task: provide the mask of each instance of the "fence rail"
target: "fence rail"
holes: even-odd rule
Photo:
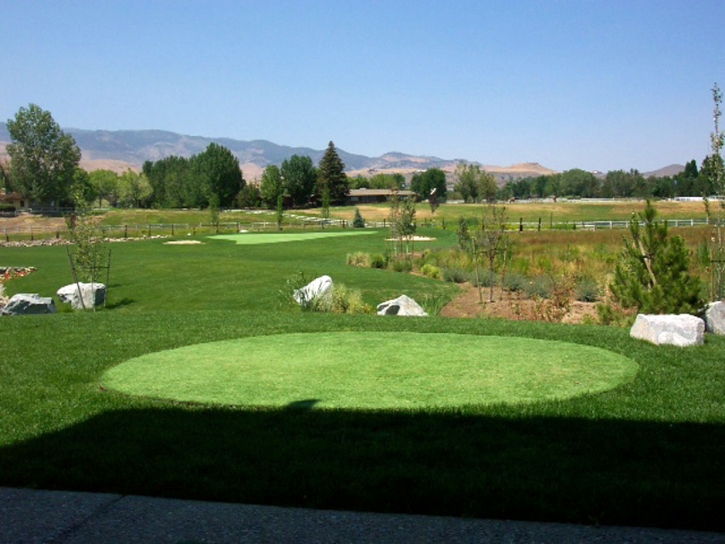
[[[99,226],[103,237],[124,239],[135,238],[148,238],[154,236],[185,236],[208,235],[217,233],[264,232],[276,231],[279,227],[276,221],[257,221],[255,222],[226,222],[216,225],[209,223],[161,223],[110,225]],[[536,222],[521,221],[508,223],[510,230],[607,230],[628,228],[630,222],[626,220],[598,221]],[[70,234],[66,226],[58,227],[35,226],[3,227],[0,221],[0,242],[45,240],[50,238],[63,239],[70,239]],[[312,230],[324,229],[328,227],[352,228],[352,221],[336,219],[324,219],[299,216],[287,219],[282,225],[283,229]],[[717,223],[704,217],[690,219],[666,219],[668,227],[694,227]],[[455,222],[434,221],[426,219],[421,225],[445,228],[456,228]],[[389,221],[366,221],[366,228],[389,228]]]

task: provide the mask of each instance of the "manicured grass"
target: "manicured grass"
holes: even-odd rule
[[[148,354],[125,362],[107,372],[102,379],[105,386],[129,394],[193,402],[253,406],[284,407],[307,403],[308,407],[321,408],[370,409],[374,410],[448,408],[485,404],[529,402],[560,399],[608,390],[634,378],[638,365],[629,359],[606,350],[568,343],[520,338],[484,337],[450,334],[332,332],[330,333],[272,335],[196,345]]]
[[[276,243],[309,241],[336,237],[357,236],[371,234],[377,234],[377,231],[363,230],[335,230],[333,231],[290,232],[274,233],[243,233],[237,234],[215,235],[210,237],[211,239],[232,241],[239,245],[252,245]]]
[[[434,318],[417,319],[248,311],[180,311],[122,313],[118,311],[0,319],[0,485],[139,494],[224,501],[394,512],[725,530],[722,509],[725,480],[725,366],[722,361],[725,338],[708,338],[707,345],[691,349],[658,347],[630,339],[625,329]],[[530,338],[598,347],[631,358],[641,367],[634,380],[611,390],[563,400],[411,410],[309,410],[306,402],[282,408],[224,407],[122,395],[102,388],[102,374],[124,361],[147,354],[204,343],[270,335],[336,333],[341,330],[369,334],[390,333],[443,334],[504,337],[511,341]],[[530,349],[534,361],[541,353]]]

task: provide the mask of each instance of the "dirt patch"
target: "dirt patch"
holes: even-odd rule
[[[501,318],[515,320],[544,321],[570,323],[583,323],[587,321],[597,322],[596,303],[588,303],[577,301],[568,301],[565,306],[556,305],[549,299],[532,300],[519,293],[513,293],[494,287],[493,302],[489,302],[490,294],[489,288],[482,288],[481,294],[484,302],[480,301],[478,288],[470,284],[461,284],[462,290],[459,296],[444,307],[439,315],[443,317],[466,317],[471,318],[478,317]]]

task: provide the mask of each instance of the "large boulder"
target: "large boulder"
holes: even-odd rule
[[[383,302],[377,306],[377,315],[417,316],[423,317],[428,315],[419,304],[413,299],[406,295],[402,295],[395,299]]]
[[[704,319],[707,332],[713,333],[719,335],[725,335],[725,302],[718,301],[709,304],[706,309],[704,315]]]
[[[67,285],[58,290],[57,294],[61,301],[65,303],[70,303],[73,309],[84,309],[89,310],[104,304],[106,297],[106,286],[101,283],[86,283],[80,282]]]
[[[294,291],[293,296],[294,300],[300,305],[305,307],[312,303],[316,299],[321,297],[330,292],[333,286],[333,281],[329,276],[325,275],[317,278],[304,287]]]
[[[704,343],[705,323],[702,319],[688,314],[672,315],[651,315],[639,314],[630,332],[631,337],[645,340],[657,345],[673,345],[683,347],[695,345],[700,345]]]
[[[0,311],[0,315],[23,315],[46,314],[52,314],[57,312],[52,297],[42,297],[37,294],[33,294],[19,293],[10,298],[7,304]]]

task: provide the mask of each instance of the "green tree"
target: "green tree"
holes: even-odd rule
[[[484,211],[481,229],[474,237],[476,264],[476,269],[478,274],[478,256],[483,255],[486,259],[489,271],[489,302],[494,302],[494,288],[497,263],[509,246],[509,238],[506,232],[507,222],[506,210],[504,206],[499,207],[491,203]],[[482,303],[480,278],[478,278],[479,299]]]
[[[90,178],[90,182],[94,189],[98,200],[98,206],[101,207],[103,200],[107,200],[111,206],[116,206],[119,198],[119,177],[114,171],[102,169],[93,171],[89,173]]]
[[[72,201],[70,191],[73,184],[74,175],[80,161],[81,153],[72,136],[64,133],[53,119],[51,113],[31,103],[28,108],[20,108],[14,119],[7,120],[7,126],[12,142],[6,149],[11,158],[11,172],[14,189],[35,202],[43,204],[58,205]]]
[[[194,174],[201,193],[201,206],[216,204],[220,207],[231,207],[245,183],[239,165],[239,161],[228,148],[211,142],[205,150],[192,158]]]
[[[435,189],[435,193],[439,200],[445,201],[447,195],[446,178],[445,174],[441,169],[435,168],[430,168],[424,172],[414,174],[411,180],[411,190],[416,193],[420,201],[427,200],[430,196],[431,192]]]
[[[356,206],[355,208],[355,214],[353,222],[353,227],[356,228],[364,228],[365,226],[365,222],[358,208]]]
[[[630,238],[624,237],[624,246],[615,269],[615,276],[611,286],[612,295],[623,307],[635,308],[642,313],[660,314],[673,313],[696,313],[701,309],[703,302],[700,295],[701,285],[699,278],[689,273],[690,257],[683,238],[676,236],[669,236],[666,222],[656,221],[656,210],[648,200],[645,210],[630,220]]]
[[[281,172],[285,193],[289,195],[296,206],[301,206],[309,203],[311,197],[314,191],[317,178],[317,172],[310,157],[294,155],[290,159],[282,161]]]
[[[376,189],[403,189],[405,183],[405,179],[403,175],[399,173],[388,174],[384,173],[378,173],[369,179],[369,188]]]
[[[240,192],[237,200],[240,207],[245,208],[258,208],[262,200],[260,189],[257,185],[247,182]]]
[[[140,208],[149,206],[152,189],[145,174],[136,172],[129,169],[119,176],[119,196],[121,205],[125,207]]]
[[[460,163],[457,167],[454,174],[457,179],[454,189],[459,193],[465,202],[478,202],[478,179],[481,173],[480,167],[477,165]]]
[[[278,199],[283,193],[284,191],[280,169],[275,165],[268,165],[263,172],[260,187],[261,198],[269,209],[275,209],[277,205]]]
[[[343,204],[349,192],[349,181],[344,171],[346,167],[337,152],[334,143],[330,141],[323,157],[320,162],[318,167],[317,188],[317,194],[323,195],[326,187],[329,191],[331,203],[336,204]]]

